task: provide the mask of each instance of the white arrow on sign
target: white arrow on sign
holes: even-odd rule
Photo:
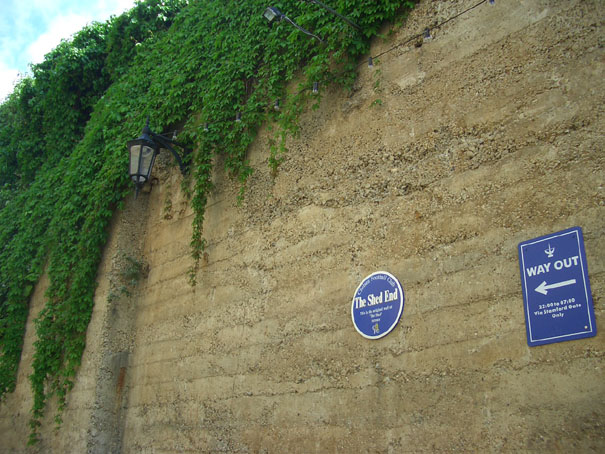
[[[576,279],[572,279],[570,280],[564,281],[557,283],[547,285],[546,281],[543,281],[535,290],[535,291],[543,294],[543,295],[547,295],[548,291],[548,290],[565,286],[571,285],[576,283]]]

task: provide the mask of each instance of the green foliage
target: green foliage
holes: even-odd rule
[[[113,17],[108,23],[109,27],[106,46],[107,54],[105,65],[106,70],[114,81],[118,79],[127,71],[131,62],[136,57],[136,47],[148,39],[153,38],[170,27],[178,11],[187,4],[187,0],[148,0],[144,2],[138,2],[132,9],[117,17]]]
[[[119,262],[117,273],[109,278],[110,288],[107,299],[108,303],[112,303],[113,302],[123,295],[130,296],[132,290],[137,284],[142,277],[146,276],[148,269],[148,265],[136,258],[121,253],[119,256],[113,258]]]
[[[222,155],[226,170],[239,182],[242,196],[252,170],[245,155],[263,122],[273,123],[275,135],[269,145],[269,164],[275,171],[284,157],[286,139],[298,133],[298,118],[311,98],[316,106],[320,99],[311,95],[311,83],[352,85],[360,57],[369,50],[369,40],[378,33],[383,24],[413,6],[412,2],[397,0],[333,0],[329,5],[361,26],[363,32],[359,32],[314,3],[291,0],[282,0],[273,4],[290,18],[324,39],[323,46],[284,21],[270,24],[261,15],[268,4],[263,0],[230,1],[218,0],[145,0],[123,15],[102,24],[92,24],[48,54],[44,62],[33,67],[33,78],[24,79],[0,109],[0,274],[0,398],[14,389],[31,292],[46,264],[50,281],[46,305],[35,321],[37,335],[31,379],[34,396],[30,443],[35,443],[47,400],[54,396],[58,399],[58,423],[82,356],[96,285],[95,278],[112,213],[131,190],[126,172],[128,158],[125,143],[138,135],[147,115],[157,133],[182,125],[179,141],[197,148],[190,161],[191,174],[185,183],[195,215],[193,221],[191,282],[195,281],[204,248],[203,225],[215,155]],[[272,108],[275,99],[282,100],[279,113]],[[234,122],[236,112],[242,112],[242,122]]]

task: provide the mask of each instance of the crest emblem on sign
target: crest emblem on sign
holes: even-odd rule
[[[550,244],[548,244],[548,249],[547,249],[543,251],[547,254],[548,258],[553,258],[554,252],[555,252],[555,248],[552,248]]]

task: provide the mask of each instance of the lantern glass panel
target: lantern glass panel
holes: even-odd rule
[[[135,144],[130,147],[130,174],[133,181],[138,184],[143,183],[148,180],[155,158],[155,151],[153,148],[143,144]]]

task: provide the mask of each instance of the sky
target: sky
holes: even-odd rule
[[[0,0],[0,103],[13,91],[15,82],[23,75],[30,74],[29,65],[42,62],[45,55],[57,46],[62,39],[68,39],[75,33],[94,21],[105,22],[112,15],[118,15],[134,6],[136,0]]]

